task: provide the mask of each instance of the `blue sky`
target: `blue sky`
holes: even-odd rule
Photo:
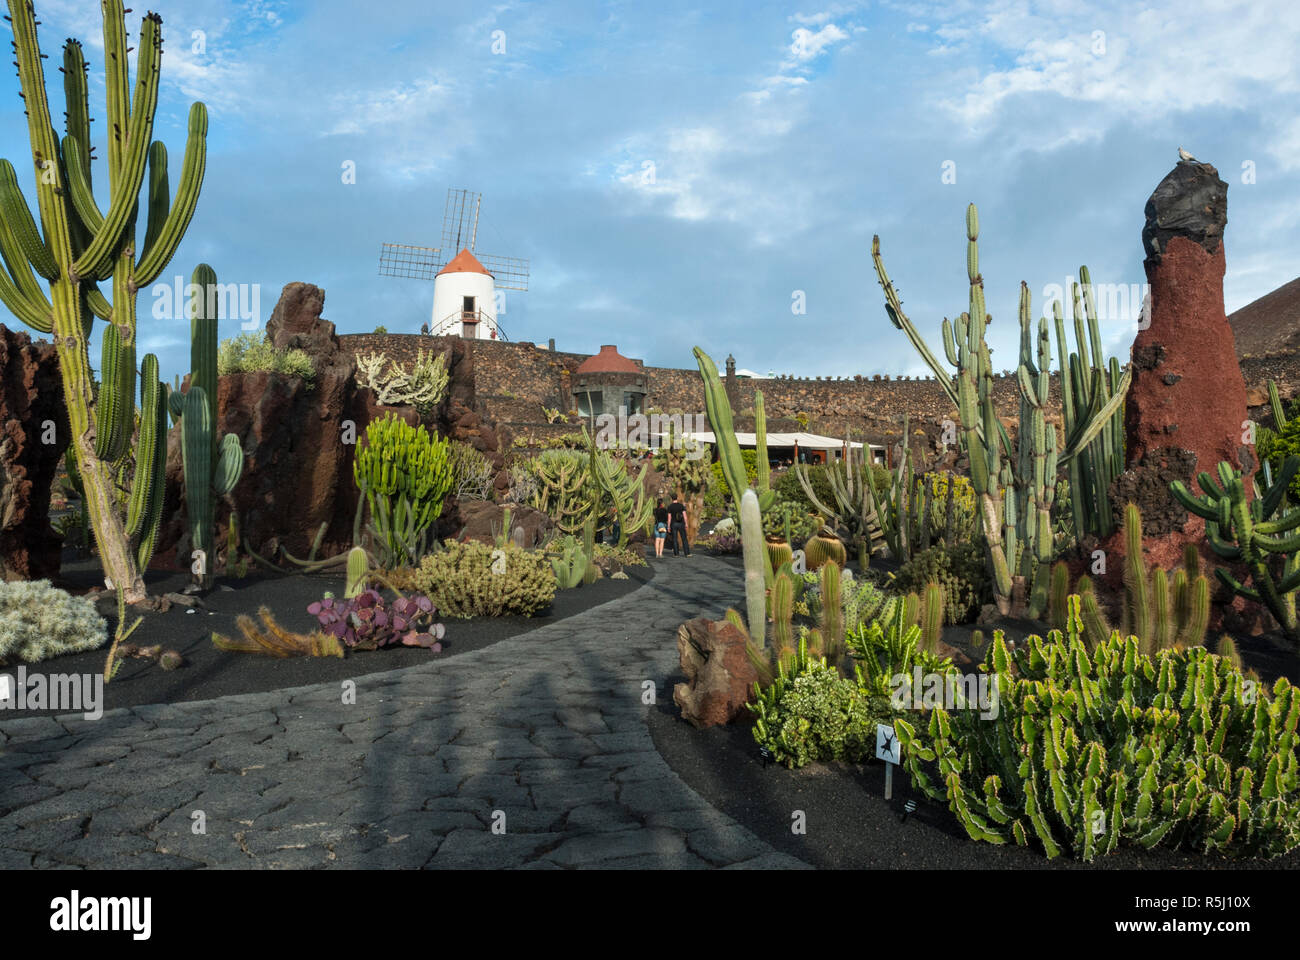
[[[889,325],[869,257],[874,232],[911,317],[937,349],[939,320],[966,309],[964,211],[976,201],[996,367],[1014,366],[1019,281],[1029,282],[1038,316],[1044,288],[1090,266],[1094,283],[1143,284],[1141,237],[1144,203],[1184,145],[1229,181],[1226,299],[1229,312],[1300,274],[1300,99],[1300,5],[1283,2],[1080,3],[854,2],[504,2],[499,4],[344,0],[158,0],[166,40],[158,132],[179,165],[189,102],[202,98],[212,112],[207,177],[195,221],[165,279],[210,262],[223,282],[260,285],[263,323],[286,282],[306,280],[326,289],[326,316],[344,332],[416,332],[431,312],[432,284],[377,275],[382,241],[437,245],[447,188],[466,187],[484,193],[479,251],[531,259],[532,289],[509,295],[502,325],[510,336],[589,353],[608,341],[654,365],[690,367],[693,344],[755,370],[811,376],[924,372],[904,336]],[[37,0],[44,50],[56,64],[63,36],[83,38],[91,65],[93,115],[103,116],[99,4],[89,0]],[[188,322],[150,319],[151,292],[141,291],[141,344],[159,353],[167,377],[188,370]],[[0,155],[16,159],[28,148],[12,71],[0,79]],[[1123,316],[1103,323],[1104,339],[1126,360],[1133,327]],[[807,314],[791,313],[796,290],[805,294]],[[345,163],[355,163],[356,184],[342,182]],[[222,323],[223,338],[241,332],[234,318]]]

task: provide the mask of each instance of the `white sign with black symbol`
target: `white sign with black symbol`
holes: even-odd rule
[[[894,766],[900,762],[901,756],[899,741],[892,726],[877,724],[876,758],[885,762],[885,792],[884,796],[886,800],[892,799],[892,783]]]
[[[877,735],[876,758],[891,764],[899,764],[901,759],[899,741],[892,726],[877,724]]]
[[[8,675],[0,675],[0,702],[8,702],[13,696],[11,683],[13,679]]]

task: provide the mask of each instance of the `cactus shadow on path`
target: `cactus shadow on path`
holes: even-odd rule
[[[735,573],[702,558],[665,568],[629,596],[462,656],[356,678],[356,703],[345,702],[337,682],[196,702],[116,710],[93,722],[76,717],[0,720],[0,867],[184,868],[617,868],[803,867],[716,811],[676,777],[655,749],[646,726],[645,690],[666,697],[666,680],[676,669],[675,626],[694,615],[721,615],[719,600],[739,584]]]

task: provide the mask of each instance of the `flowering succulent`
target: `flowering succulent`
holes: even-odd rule
[[[434,606],[427,596],[400,597],[390,602],[374,589],[368,589],[354,598],[341,600],[327,593],[323,599],[308,605],[307,612],[317,618],[322,630],[338,638],[350,648],[357,650],[373,650],[393,645],[417,646],[440,652],[445,630],[444,624],[433,622]]]

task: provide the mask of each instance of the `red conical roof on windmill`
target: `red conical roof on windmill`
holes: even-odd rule
[[[619,354],[616,345],[602,345],[599,353],[582,362],[575,371],[579,374],[606,373],[641,373],[641,368],[633,361]]]
[[[467,248],[459,253],[438,272],[438,277],[443,274],[463,272],[468,273],[475,273],[492,276]]]

